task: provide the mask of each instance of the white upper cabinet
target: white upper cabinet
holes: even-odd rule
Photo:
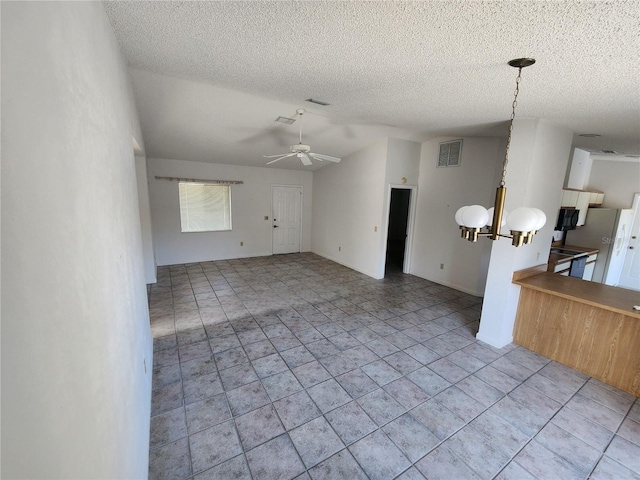
[[[578,198],[576,207],[579,211],[577,226],[581,226],[585,224],[585,220],[587,215],[587,211],[589,207],[590,196],[590,192],[578,192]]]
[[[577,190],[567,190],[563,190],[562,202],[561,207],[577,208],[578,199],[579,191]]]
[[[575,189],[563,189],[561,208],[575,208],[580,211],[577,226],[584,226],[587,213],[587,209],[591,206],[599,206],[603,204],[604,198],[604,192],[579,190]]]

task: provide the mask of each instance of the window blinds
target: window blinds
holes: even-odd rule
[[[231,219],[231,193],[229,185],[217,185],[189,182],[179,182],[179,188],[181,227],[181,232],[198,232],[231,230],[232,226]]]

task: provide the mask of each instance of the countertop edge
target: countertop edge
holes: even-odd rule
[[[549,272],[545,272],[518,278],[514,273],[514,278],[511,282],[522,287],[527,288],[610,311],[635,318],[640,319],[640,312],[632,309],[634,305],[640,304],[640,292],[619,288],[597,283],[588,282],[580,279],[558,275]],[[621,305],[629,305],[628,309]]]

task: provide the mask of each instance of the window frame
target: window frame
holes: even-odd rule
[[[220,184],[204,182],[184,181],[178,181],[178,192],[180,223],[180,229],[181,233],[194,233],[223,232],[232,230],[232,192],[231,185]],[[188,217],[189,211],[189,204],[183,204],[185,197],[188,202],[188,190],[194,186],[205,187],[209,187],[213,189],[225,189],[227,192],[220,194],[223,196],[221,204],[218,210],[206,210],[207,206],[204,201],[198,203],[194,203],[192,209],[195,215],[199,215],[208,214],[212,216],[219,215],[223,216],[221,228],[217,228],[213,223],[216,219],[209,219],[210,223],[198,228],[192,223],[197,223],[196,221],[190,222]],[[187,215],[187,219],[184,218],[184,211]],[[208,207],[217,207],[215,204]],[[182,193],[185,188],[185,194]]]

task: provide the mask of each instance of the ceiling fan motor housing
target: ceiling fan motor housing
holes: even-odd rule
[[[292,145],[291,144],[290,149],[292,153],[307,153],[311,150],[310,146],[302,144],[298,144],[296,145]]]

